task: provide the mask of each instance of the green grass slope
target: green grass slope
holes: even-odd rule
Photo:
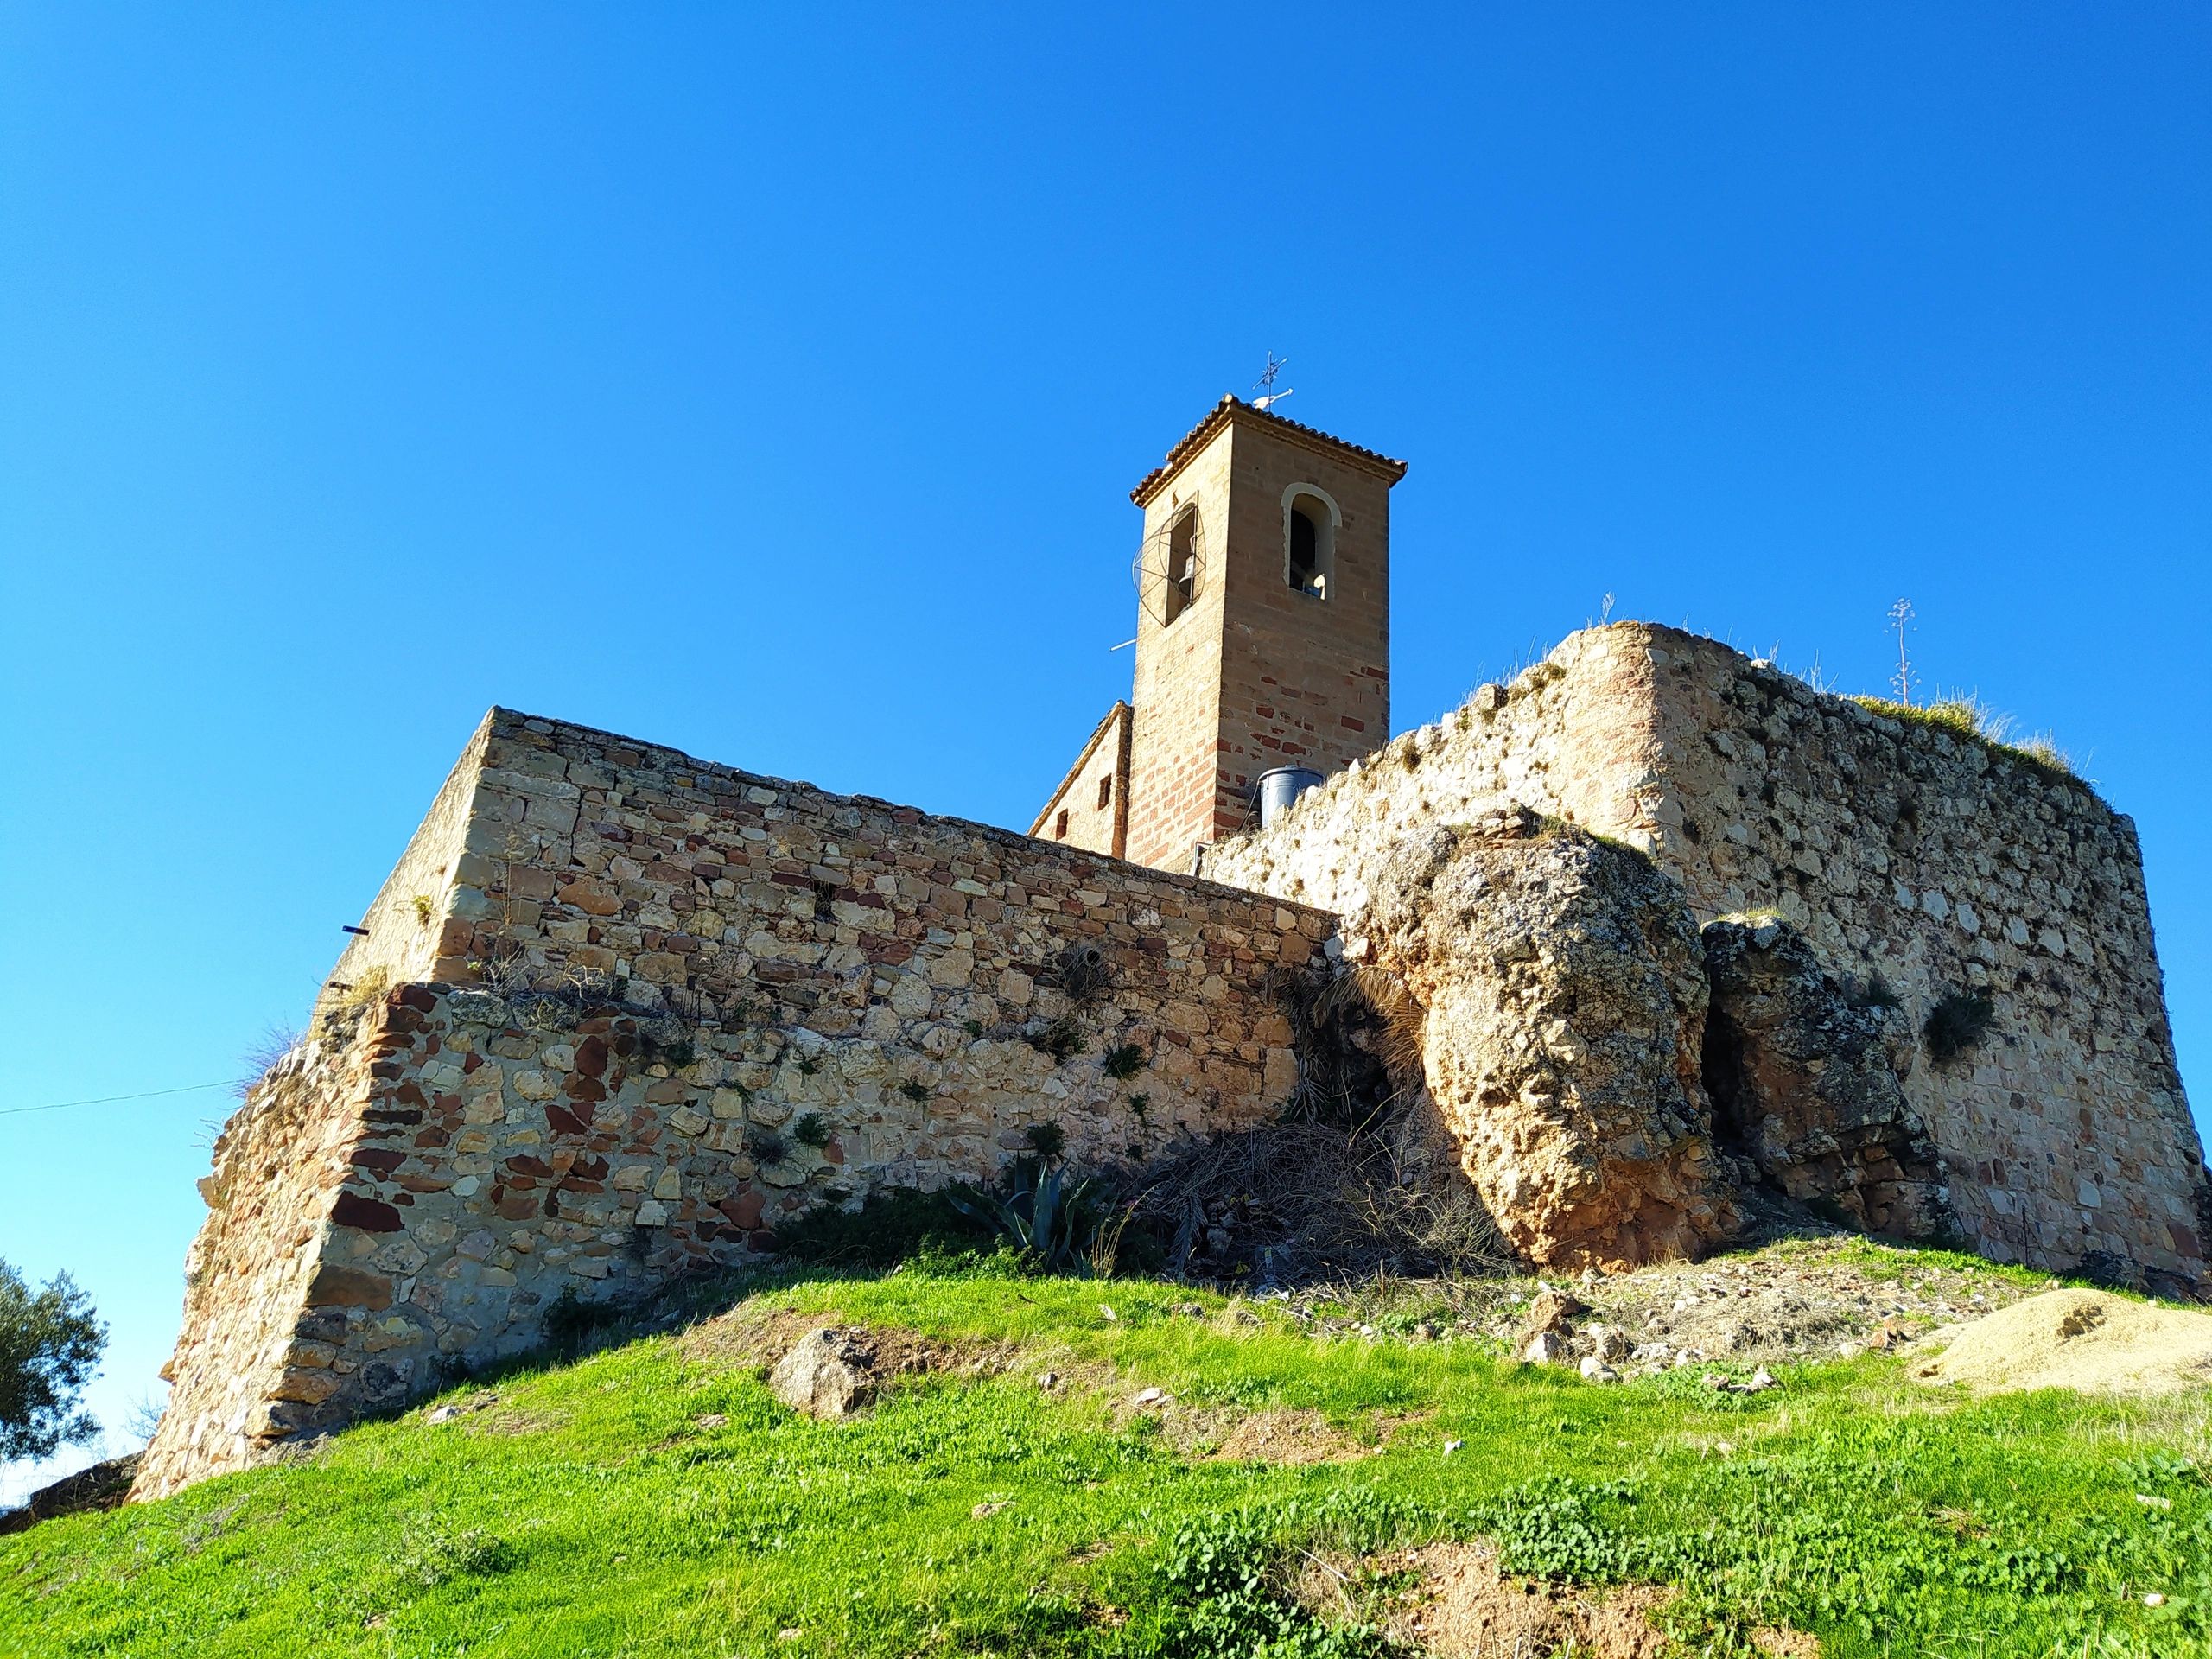
[[[1835,1655],[2184,1655],[2212,1652],[2212,1414],[2203,1392],[2159,1402],[2115,1402],[2047,1394],[1970,1401],[1916,1386],[1885,1356],[1789,1367],[1769,1392],[1726,1395],[1681,1373],[1608,1388],[1505,1363],[1486,1342],[1319,1333],[1274,1305],[1196,1294],[1181,1286],[911,1268],[881,1278],[771,1281],[715,1324],[504,1378],[450,1397],[477,1408],[437,1425],[420,1413],[348,1432],[315,1460],[209,1481],[168,1502],[52,1522],[0,1541],[0,1654],[41,1656],[434,1656],[1347,1655],[1385,1651],[1359,1613],[1394,1587],[1374,1551],[1438,1538],[1494,1538],[1512,1571],[1576,1581],[1652,1580],[1680,1586],[1662,1620],[1689,1652],[1744,1652],[1755,1626],[1794,1625]],[[817,1424],[776,1406],[744,1350],[743,1333],[817,1315],[913,1332],[971,1360],[968,1372],[912,1376],[860,1419]],[[1336,1433],[1342,1459],[1296,1465],[1224,1459],[1214,1443],[1259,1409],[1320,1413]],[[1319,1557],[1348,1574],[1351,1612],[1310,1613],[1290,1592],[1297,1565]],[[1132,1408],[1143,1388],[1169,1391],[1165,1413]]]

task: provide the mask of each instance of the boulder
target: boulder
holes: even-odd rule
[[[1526,1335],[1532,1336],[1544,1332],[1566,1335],[1573,1318],[1588,1311],[1586,1304],[1566,1290],[1548,1286],[1538,1290],[1529,1303],[1523,1329]]]
[[[791,1408],[823,1420],[845,1418],[869,1404],[874,1397],[876,1352],[866,1332],[857,1327],[822,1327],[803,1335],[771,1370],[766,1382],[774,1397]]]
[[[1402,984],[1426,1090],[1457,1144],[1462,1166],[1510,1245],[1538,1267],[1621,1268],[1671,1256],[1695,1257],[1725,1236],[1737,1221],[1725,1172],[1713,1156],[1712,1119],[1699,1072],[1707,990],[1700,940],[1678,882],[1636,850],[1516,808],[1408,838],[1381,860],[1357,925],[1371,963]]]

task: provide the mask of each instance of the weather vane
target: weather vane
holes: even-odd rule
[[[1294,393],[1294,388],[1287,388],[1278,393],[1274,389],[1276,378],[1287,364],[1287,359],[1280,359],[1270,350],[1267,355],[1266,365],[1261,377],[1254,384],[1253,390],[1257,395],[1251,399],[1253,407],[1263,411]]]

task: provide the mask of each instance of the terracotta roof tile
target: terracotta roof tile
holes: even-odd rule
[[[1229,423],[1240,420],[1294,437],[1306,446],[1334,455],[1395,484],[1408,471],[1408,464],[1254,406],[1231,395],[1225,395],[1199,423],[1171,448],[1161,465],[1148,474],[1131,493],[1132,501],[1143,507],[1185,461]]]

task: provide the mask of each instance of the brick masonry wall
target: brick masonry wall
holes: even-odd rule
[[[494,710],[439,806],[387,885],[406,944],[391,960],[429,964],[373,999],[328,997],[312,1039],[257,1089],[220,1141],[168,1409],[137,1490],[147,1497],[253,1459],[276,1440],[422,1394],[444,1372],[531,1347],[558,1296],[630,1297],[690,1268],[741,1262],[818,1205],[855,1206],[878,1187],[990,1180],[1023,1148],[1031,1125],[1059,1124],[1078,1163],[1151,1150],[1181,1135],[1256,1122],[1290,1096],[1298,1070],[1270,972],[1309,961],[1332,925],[1319,912],[1078,853],[1002,831],[737,771],[605,734]],[[1099,951],[1109,983],[1087,1001],[1055,987],[1071,947]],[[443,913],[418,927],[411,889],[438,868],[452,872]],[[1037,1046],[1065,1018],[1083,1047],[1061,1061]],[[1127,1045],[1142,1058],[1134,1077],[1107,1077],[1105,1054]]]
[[[1238,833],[1251,821],[1253,793],[1262,772],[1287,764],[1329,772],[1378,747],[1389,734],[1389,481],[1322,445],[1306,443],[1274,428],[1239,425],[1235,431],[1229,549],[1227,636],[1222,656],[1221,716],[1215,824],[1217,836]],[[1286,581],[1288,529],[1285,492],[1300,485],[1316,487],[1338,504],[1343,518],[1334,529],[1334,572],[1325,600],[1293,590]]]
[[[1506,798],[1641,847],[1681,878],[1698,919],[1764,907],[1804,931],[1832,972],[1881,975],[1903,997],[1916,1028],[1947,991],[1986,990],[1996,1002],[1993,1033],[1964,1060],[1940,1066],[1922,1052],[1903,1083],[1946,1160],[1955,1206],[1976,1247],[1996,1257],[2061,1268],[2099,1250],[2190,1276],[2206,1270],[2196,1201],[2202,1153],[2177,1077],[2133,826],[2084,785],[1923,723],[1891,721],[1708,641],[1670,629],[1627,623],[1575,634],[1511,686],[1484,686],[1447,720],[1408,734],[1308,794],[1277,828],[1224,845],[1208,856],[1208,876],[1343,912],[1352,947],[1375,850],[1428,823],[1460,821]]]

